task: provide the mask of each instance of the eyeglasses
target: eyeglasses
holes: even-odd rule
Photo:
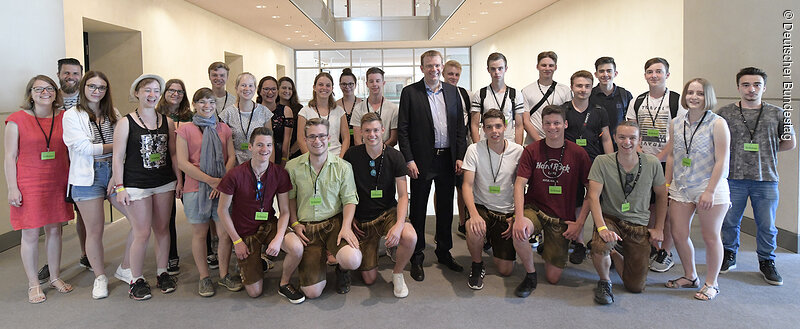
[[[263,184],[261,181],[257,181],[256,184],[256,201],[260,201],[263,196],[262,187],[263,189]]]
[[[173,94],[182,95],[184,94],[184,91],[182,90],[168,89],[165,91],[169,94]]]
[[[351,88],[355,86],[355,83],[351,82],[346,82],[348,83],[340,83],[340,86],[345,87]]]
[[[369,164],[371,168],[370,173],[371,176],[375,177],[377,174],[377,172],[375,168],[375,161],[370,159]]]
[[[313,141],[317,139],[323,140],[330,135],[326,134],[321,134],[319,135],[309,135],[304,138],[308,139],[306,140]]]
[[[31,89],[33,92],[38,94],[44,92],[42,91],[46,91],[49,93],[53,93],[55,90],[55,88],[54,88],[50,86],[46,87],[32,87]]]
[[[86,86],[91,92],[97,91],[102,92],[103,92],[107,91],[108,87],[106,86],[100,85],[90,84]]]
[[[279,89],[275,88],[267,88],[265,87],[260,90],[264,91],[271,92],[275,92]]]

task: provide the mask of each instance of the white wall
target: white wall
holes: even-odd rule
[[[209,64],[215,61],[224,61],[225,51],[242,55],[244,69],[259,77],[276,74],[276,64],[288,66],[288,72],[293,72],[294,60],[292,49],[243,27],[182,0],[64,0],[64,37],[66,41],[66,55],[83,59],[82,22],[84,17],[134,30],[141,31],[143,72],[159,74],[166,79],[180,78],[186,83],[190,98],[195,90],[209,85],[207,70]],[[127,92],[129,85],[116,87],[117,92]],[[125,104],[117,104],[124,113],[130,110]]]
[[[582,69],[594,72],[594,61],[601,56],[614,56],[620,74],[615,82],[636,94],[646,91],[643,63],[651,57],[663,57],[669,61],[671,75],[667,82],[669,89],[678,89],[682,86],[683,74],[683,1],[678,0],[658,1],[619,0],[598,1],[561,0],[485,39],[472,46],[472,82],[475,90],[490,83],[490,78],[485,68],[486,59],[489,54],[496,51],[503,53],[510,63],[505,82],[516,88],[521,88],[535,81],[539,76],[535,68],[537,53],[548,50],[555,51],[559,57],[555,80],[569,85],[569,77],[575,72]]]

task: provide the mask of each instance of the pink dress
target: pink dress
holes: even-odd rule
[[[22,207],[10,206],[10,222],[14,230],[39,228],[52,223],[66,222],[74,217],[74,213],[70,204],[65,201],[67,187],[69,163],[68,150],[62,139],[63,131],[62,120],[64,111],[59,111],[54,120],[49,116],[45,118],[38,118],[38,125],[35,117],[22,111],[17,111],[9,116],[5,122],[14,122],[18,127],[19,135],[17,165],[17,184],[22,196]],[[51,122],[53,124],[49,150],[55,152],[55,159],[42,160],[42,152],[48,151],[45,134],[50,135]]]

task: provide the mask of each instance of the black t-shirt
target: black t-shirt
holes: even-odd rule
[[[617,125],[621,122],[625,121],[625,117],[629,103],[631,102],[633,97],[631,93],[622,87],[615,85],[615,88],[611,95],[607,95],[596,85],[592,90],[590,98],[590,104],[596,104],[602,106],[607,112],[609,120],[609,130],[613,138]],[[612,137],[612,143],[614,142]]]
[[[587,109],[581,113],[574,109],[572,102],[568,102],[562,105],[565,111],[568,127],[565,131],[565,138],[582,146],[587,152],[592,161],[597,155],[604,154],[601,139],[602,128],[609,126],[609,120],[606,110],[598,105],[590,103]],[[586,139],[586,145],[584,146],[577,142],[577,139]]]
[[[343,158],[352,165],[359,200],[355,214],[355,219],[360,222],[366,222],[372,220],[387,210],[397,205],[395,179],[407,175],[407,168],[403,154],[391,147],[385,147],[383,155],[373,160],[366,151],[366,145],[363,144],[349,148]],[[371,195],[376,188],[382,191],[382,198],[372,198]],[[370,161],[374,161],[374,166],[370,166]],[[374,169],[375,176],[371,175]]]

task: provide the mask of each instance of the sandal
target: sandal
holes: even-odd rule
[[[63,293],[67,293],[72,292],[73,288],[70,284],[66,283],[61,279],[59,278],[60,279],[55,279],[51,281],[50,282],[50,287],[56,289],[58,292]]]
[[[29,287],[28,292],[28,299],[29,303],[34,304],[43,303],[46,299],[46,297],[42,290],[40,285],[35,285],[37,286]]]
[[[685,288],[696,288],[699,286],[698,283],[698,278],[691,280],[685,277],[680,277],[680,278],[672,280],[666,281],[668,282],[664,284],[668,288],[674,289]],[[678,284],[678,281],[682,279],[685,280],[689,282],[688,284]]]
[[[719,293],[720,292],[718,287],[716,286],[711,286],[706,283],[705,283],[701,289],[694,295],[694,299],[695,298],[699,300],[708,301],[714,299]]]

